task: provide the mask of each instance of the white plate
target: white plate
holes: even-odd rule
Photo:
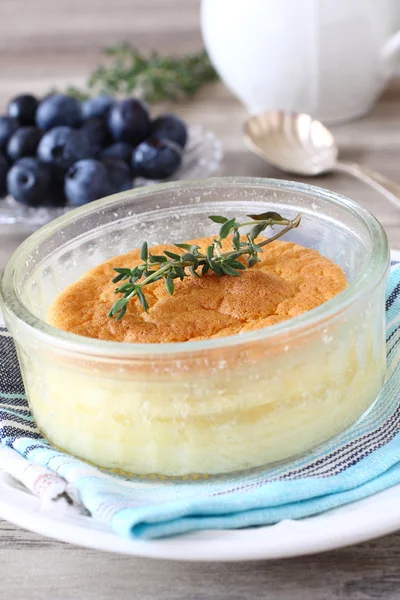
[[[22,527],[48,537],[82,546],[121,554],[187,561],[240,561],[283,558],[321,552],[372,539],[395,531],[400,528],[400,485],[371,497],[310,518],[283,521],[275,525],[237,530],[220,530],[196,532],[159,540],[141,541],[122,538],[91,518],[77,514],[73,508],[57,504],[44,504],[36,497],[25,491],[8,476],[4,475],[0,480],[0,517]]]
[[[385,535],[400,529],[400,484],[370,497],[312,517],[299,520],[285,520],[275,525],[237,530],[214,530],[191,533],[160,540],[140,541],[121,538],[106,527],[89,517],[80,515],[71,507],[55,503],[43,503],[5,473],[0,478],[0,517],[27,529],[48,537],[86,547],[117,553],[146,557],[190,561],[236,561],[285,558],[331,550]],[[400,251],[394,251],[391,257],[400,261]]]
[[[207,130],[198,124],[188,128],[188,141],[184,151],[180,168],[167,180],[200,179],[209,177],[217,171],[221,164],[223,157],[222,145],[213,132]],[[0,235],[22,233],[30,233],[57,217],[72,209],[72,207],[58,208],[37,208],[27,207],[17,203],[13,198],[9,197],[0,201]],[[134,187],[139,187],[157,182],[139,178],[134,181]]]

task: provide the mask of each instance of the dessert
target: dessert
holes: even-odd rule
[[[272,462],[316,444],[343,426],[343,420],[352,421],[361,408],[355,403],[350,414],[345,398],[369,380],[372,393],[376,393],[376,382],[368,373],[368,361],[363,371],[359,370],[356,338],[330,344],[327,331],[327,352],[322,365],[319,355],[319,334],[311,336],[306,349],[303,344],[264,349],[257,358],[232,356],[213,368],[212,360],[194,361],[171,368],[144,365],[137,369],[116,370],[106,365],[101,385],[96,387],[96,374],[89,366],[78,370],[66,380],[65,366],[56,364],[46,378],[51,395],[35,396],[33,403],[38,425],[53,443],[97,464],[135,474],[158,473],[169,475],[186,475],[187,466],[182,467],[181,456],[194,473],[208,474],[239,470]],[[118,342],[146,344],[188,342],[242,334],[287,320],[324,303],[345,289],[347,282],[342,269],[316,251],[291,243],[277,240],[260,249],[257,263],[237,276],[220,276],[211,271],[199,277],[192,275],[175,282],[172,296],[161,279],[146,286],[146,306],[134,297],[120,321],[110,317],[110,308],[115,300],[114,270],[134,269],[143,263],[140,248],[110,259],[90,270],[57,297],[50,308],[48,320],[51,325],[77,335]],[[146,258],[184,251],[172,245],[160,245],[145,251]],[[186,246],[203,255],[215,238],[209,237],[189,241]],[[220,252],[228,252],[232,240],[224,238],[221,242]],[[52,425],[52,403],[57,403],[57,425]],[[373,361],[373,339],[369,339],[368,359]],[[316,368],[324,369],[322,380],[313,376]],[[195,383],[190,376],[191,369],[201,375]],[[68,389],[68,402],[65,397],[61,380]],[[304,352],[308,353],[308,365],[304,364]],[[370,397],[361,397],[360,402],[370,402]],[[150,373],[157,380],[147,381]]]
[[[223,179],[202,182],[174,183],[131,192],[90,205],[55,222],[33,236],[17,251],[0,280],[3,312],[16,343],[27,394],[36,423],[51,443],[71,454],[109,470],[143,476],[211,476],[271,465],[302,455],[355,423],[379,396],[385,373],[384,291],[388,256],[386,237],[379,224],[364,209],[329,192],[286,182]],[[277,210],[287,215],[303,214],[300,227],[279,241],[271,239],[286,229],[283,223],[263,233],[259,222],[241,230],[238,239],[232,219],[219,221],[225,235],[206,219],[211,213],[232,214],[244,221],[250,208],[255,212]],[[179,247],[152,244],[198,238],[198,243]],[[222,247],[209,258],[209,249],[219,236]],[[133,251],[145,238],[152,242],[146,247]],[[250,241],[245,234],[255,229],[258,233]],[[182,261],[185,265],[185,276],[180,280]],[[188,271],[192,266],[200,278]],[[301,240],[302,247],[290,240]]]

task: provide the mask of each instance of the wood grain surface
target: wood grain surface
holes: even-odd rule
[[[115,600],[127,598],[185,600],[228,599],[232,600],[253,599],[283,600],[316,598],[320,600],[353,599],[400,599],[400,534],[326,554],[283,561],[230,564],[190,564],[138,559],[82,549],[50,540],[20,529],[6,522],[0,522],[0,599],[27,600]],[[143,48],[179,53],[198,49],[201,44],[198,20],[199,1],[193,0],[0,0],[0,107],[4,107],[10,96],[27,90],[41,95],[54,85],[61,87],[68,83],[82,84],[87,74],[100,60],[102,47],[126,39]],[[400,82],[393,82],[371,114],[366,118],[334,128],[343,158],[362,163],[400,181]],[[220,83],[204,89],[192,103],[178,105],[173,108],[191,123],[201,123],[215,131],[224,143],[225,157],[222,174],[282,177],[280,173],[246,151],[241,140],[241,127],[245,114],[244,109]],[[381,221],[387,230],[392,246],[400,249],[400,213],[377,194],[344,174],[319,177],[313,183],[347,195],[370,209]],[[0,268],[13,249],[22,241],[21,237],[7,236],[0,240]]]

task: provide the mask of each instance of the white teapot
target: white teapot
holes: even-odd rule
[[[204,42],[212,62],[223,80],[252,114],[272,109],[277,109],[308,113],[325,122],[339,122],[362,116],[370,110],[395,70],[397,57],[400,53],[400,32],[393,33],[400,24],[400,0],[202,0],[201,19]]]

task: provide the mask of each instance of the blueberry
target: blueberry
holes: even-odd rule
[[[0,198],[6,197],[7,191],[6,181],[7,177],[7,173],[9,169],[9,165],[5,157],[1,154],[0,155]]]
[[[38,156],[42,161],[51,165],[54,171],[55,178],[61,179],[72,164],[82,159],[94,157],[95,151],[91,148],[87,139],[80,130],[75,130],[68,127],[56,127],[44,135],[41,140],[38,147]]]
[[[141,102],[132,98],[128,98],[115,105],[110,111],[108,121],[108,125],[111,133],[115,141],[122,141],[127,142],[135,146],[145,139],[148,136],[150,124],[149,116],[147,110]]]
[[[152,121],[150,129],[150,136],[159,139],[167,139],[176,143],[182,148],[184,148],[186,144],[188,135],[187,132],[187,127],[183,121],[175,115],[171,114],[167,114],[159,117]]]
[[[65,193],[70,204],[74,206],[80,206],[92,201],[102,198],[113,193],[113,188],[110,176],[106,166],[102,162],[92,159],[77,161],[68,171],[65,178]]]
[[[82,103],[82,114],[84,119],[88,119],[93,117],[97,117],[106,118],[110,110],[115,103],[115,102],[110,96],[104,95],[98,95],[98,96],[91,98],[87,100]]]
[[[17,130],[18,126],[18,122],[16,119],[6,116],[0,116],[0,149],[5,148],[9,140],[13,133]]]
[[[93,156],[101,152],[112,140],[111,135],[108,129],[107,122],[103,119],[99,117],[94,117],[85,121],[81,129],[82,134],[87,138],[89,144],[94,152]]]
[[[8,116],[17,119],[20,126],[34,125],[35,121],[35,117],[38,104],[38,100],[34,96],[27,94],[15,97],[11,100],[8,105]]]
[[[115,159],[109,158],[102,161],[106,167],[109,174],[112,187],[112,193],[117,193],[131,189],[132,189],[133,185],[133,178],[131,170],[129,166],[123,161]]]
[[[132,156],[132,166],[136,174],[148,179],[164,179],[170,176],[177,170],[181,163],[182,153],[178,145],[167,140],[160,140],[152,138],[143,142],[134,149]]]
[[[82,122],[82,113],[80,103],[73,97],[60,94],[54,94],[48,96],[41,101],[36,112],[36,124],[40,129],[47,130],[57,126],[68,126],[74,128],[79,127]]]
[[[130,165],[133,150],[133,146],[125,142],[116,142],[110,146],[105,149],[101,154],[101,159],[112,159],[121,160]]]
[[[51,184],[51,172],[49,166],[40,162],[35,158],[29,158],[25,157],[17,161],[10,169],[7,176],[7,183],[8,191],[14,198],[18,202],[27,205],[36,207],[46,203],[48,201]]]
[[[35,156],[38,145],[42,136],[42,132],[34,126],[27,126],[16,130],[9,140],[7,146],[7,153],[11,160],[14,161],[26,156]]]

